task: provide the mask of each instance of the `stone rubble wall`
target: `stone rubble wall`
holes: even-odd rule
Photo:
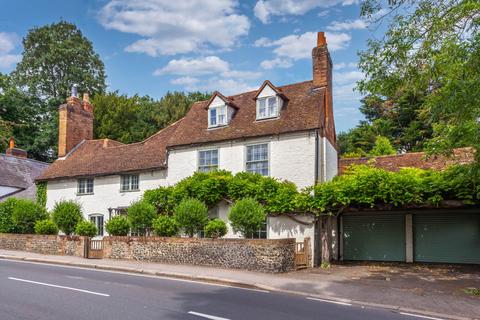
[[[104,237],[104,258],[133,260],[151,262],[198,265],[274,273],[291,271],[295,269],[295,239],[205,239],[191,238],[135,237]]]
[[[84,244],[85,242],[83,237],[73,236],[38,235],[26,234],[4,234],[0,233],[0,249],[25,251],[51,255],[59,255],[83,257],[84,253]]]

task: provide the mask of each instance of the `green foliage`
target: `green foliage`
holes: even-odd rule
[[[206,205],[201,201],[197,199],[191,198],[186,198],[179,203],[175,208],[174,213],[174,217],[186,234],[192,237],[197,232],[201,231],[204,227],[208,221],[208,209]]]
[[[205,235],[208,238],[220,238],[226,235],[228,230],[227,231],[227,226],[225,222],[223,220],[216,218],[217,219],[213,219],[208,222],[204,229]]]
[[[239,232],[245,237],[251,237],[253,233],[260,229],[266,218],[265,210],[255,199],[251,198],[245,198],[237,201],[231,208],[228,217],[231,223],[234,232]]]
[[[148,235],[152,227],[152,223],[153,219],[157,216],[157,211],[154,206],[149,203],[145,201],[138,201],[131,204],[127,211],[127,218],[131,228],[132,232],[133,232],[139,235]]]
[[[180,227],[177,221],[173,217],[164,215],[159,216],[153,220],[153,229],[155,234],[159,236],[168,237],[172,237],[177,235],[179,231]]]
[[[57,235],[59,230],[57,226],[52,220],[48,219],[43,219],[45,220],[40,220],[36,222],[34,229],[36,234],[45,235]]]
[[[116,216],[107,221],[105,225],[106,231],[112,236],[127,236],[130,230],[130,225],[127,218],[123,216]]]
[[[77,224],[75,228],[75,234],[79,236],[92,237],[96,236],[98,231],[96,226],[92,222],[84,220],[83,220]]]
[[[45,182],[40,182],[36,183],[36,202],[43,207],[46,207],[47,193],[47,183]]]
[[[59,229],[67,235],[71,235],[75,230],[77,224],[83,220],[82,208],[80,204],[74,201],[68,200],[70,201],[62,201],[55,203],[52,213],[52,219]]]
[[[379,136],[375,139],[375,143],[370,153],[370,155],[375,156],[392,155],[396,154],[396,151],[392,145],[387,137]]]
[[[41,206],[30,200],[22,199],[17,199],[13,207],[12,216],[12,220],[15,225],[15,229],[20,233],[33,234],[34,232],[35,223],[40,220],[47,218],[47,213],[45,209]]]
[[[16,233],[17,229],[12,219],[13,210],[16,204],[17,200],[16,198],[9,198],[4,201],[0,203],[0,233]]]

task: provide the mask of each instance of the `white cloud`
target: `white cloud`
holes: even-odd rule
[[[199,82],[200,80],[200,79],[186,76],[188,77],[182,77],[171,80],[170,83],[174,85],[185,85],[189,86]]]
[[[272,40],[266,37],[262,37],[258,39],[254,42],[254,47],[267,47],[272,45]]]
[[[218,91],[226,95],[231,95],[254,90],[258,90],[258,86],[252,86],[243,80],[229,79],[220,78],[216,77],[213,77],[197,83],[187,85],[183,88],[188,91]]]
[[[280,16],[282,17],[290,15],[302,15],[313,9],[320,8],[328,8],[339,4],[346,5],[356,4],[359,0],[258,0],[254,8],[254,13],[257,18],[264,23],[269,23],[272,16]]]
[[[334,84],[342,85],[355,83],[359,80],[360,80],[364,77],[363,73],[357,70],[353,70],[355,71],[339,72],[334,72],[333,76],[333,80]]]
[[[293,62],[289,59],[274,58],[276,59],[269,60],[265,60],[260,63],[260,66],[264,69],[271,69],[279,67],[280,68],[288,68],[292,66],[293,66]]]
[[[18,41],[18,37],[12,33],[0,32],[0,68],[5,69],[12,67],[14,64],[18,63],[21,59],[21,55],[13,54],[11,53],[15,48]]]
[[[363,20],[361,19],[357,19],[355,20],[349,20],[341,22],[339,21],[335,21],[330,24],[327,28],[329,30],[335,31],[354,30],[358,30],[367,28],[368,24]]]
[[[357,66],[358,65],[354,62],[344,63],[346,62],[340,62],[342,63],[337,63],[334,65],[334,69],[337,70],[348,68],[356,68]]]
[[[144,37],[128,46],[124,49],[129,52],[138,52],[145,53],[151,56],[168,55],[193,52],[202,49],[227,49],[232,47],[237,43],[239,38],[248,34],[250,23],[249,19],[244,15],[237,13],[237,0],[198,0],[182,1],[160,0],[110,0],[99,12],[99,22],[106,28],[139,35]]]
[[[168,74],[189,76],[194,76],[218,73],[222,73],[229,70],[229,64],[225,61],[216,56],[207,56],[207,57],[196,59],[191,58],[183,59],[174,59],[168,62],[166,66],[160,69],[154,70],[154,75],[158,76]]]

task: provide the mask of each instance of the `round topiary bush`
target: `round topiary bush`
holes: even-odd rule
[[[59,230],[57,226],[52,220],[48,219],[43,219],[45,220],[40,220],[36,222],[34,229],[36,234],[45,235],[57,235]]]
[[[197,232],[203,229],[208,221],[208,209],[204,203],[196,199],[189,198],[181,201],[174,211],[174,217],[186,234],[192,237]]]
[[[107,221],[105,227],[107,232],[112,236],[127,236],[130,230],[130,225],[126,217],[122,216],[117,216]]]
[[[15,225],[16,231],[20,233],[33,234],[34,232],[35,223],[40,220],[46,219],[48,215],[45,209],[41,206],[30,200],[24,199],[17,199],[13,207],[12,216],[12,220]]]
[[[9,198],[4,201],[0,203],[0,233],[16,233],[16,227],[12,219],[13,210],[15,206],[17,199],[15,198]]]
[[[231,223],[232,228],[234,232],[240,232],[244,237],[248,238],[252,236],[254,232],[260,229],[266,218],[264,209],[258,202],[251,198],[245,198],[238,201],[234,204],[230,210],[228,217]]]
[[[153,220],[153,229],[155,234],[159,236],[170,237],[176,236],[178,234],[180,227],[177,221],[172,217],[164,215],[159,216]]]
[[[226,224],[223,220],[216,218],[217,219],[213,219],[208,222],[204,229],[205,235],[208,238],[220,238],[226,235],[228,230]]]
[[[84,220],[77,224],[75,230],[75,234],[79,236],[92,237],[96,236],[98,231],[96,225],[91,222]]]
[[[152,225],[152,221],[157,215],[157,211],[155,207],[145,201],[139,201],[132,204],[127,210],[127,218],[133,233],[134,232],[140,235],[146,235],[150,232]]]
[[[80,204],[74,201],[68,200],[70,201],[62,201],[55,203],[52,213],[52,218],[53,222],[57,225],[59,229],[67,235],[71,235],[75,230],[78,223],[83,220],[82,208]]]

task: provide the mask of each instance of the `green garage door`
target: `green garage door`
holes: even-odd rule
[[[480,264],[480,213],[472,212],[455,212],[453,210],[447,213],[430,213],[414,214],[413,218],[414,226],[414,257],[415,261],[422,262],[458,263]]]
[[[384,261],[405,261],[405,216],[402,214],[396,214],[389,213],[385,214],[365,215],[343,215],[343,260],[361,260]]]

